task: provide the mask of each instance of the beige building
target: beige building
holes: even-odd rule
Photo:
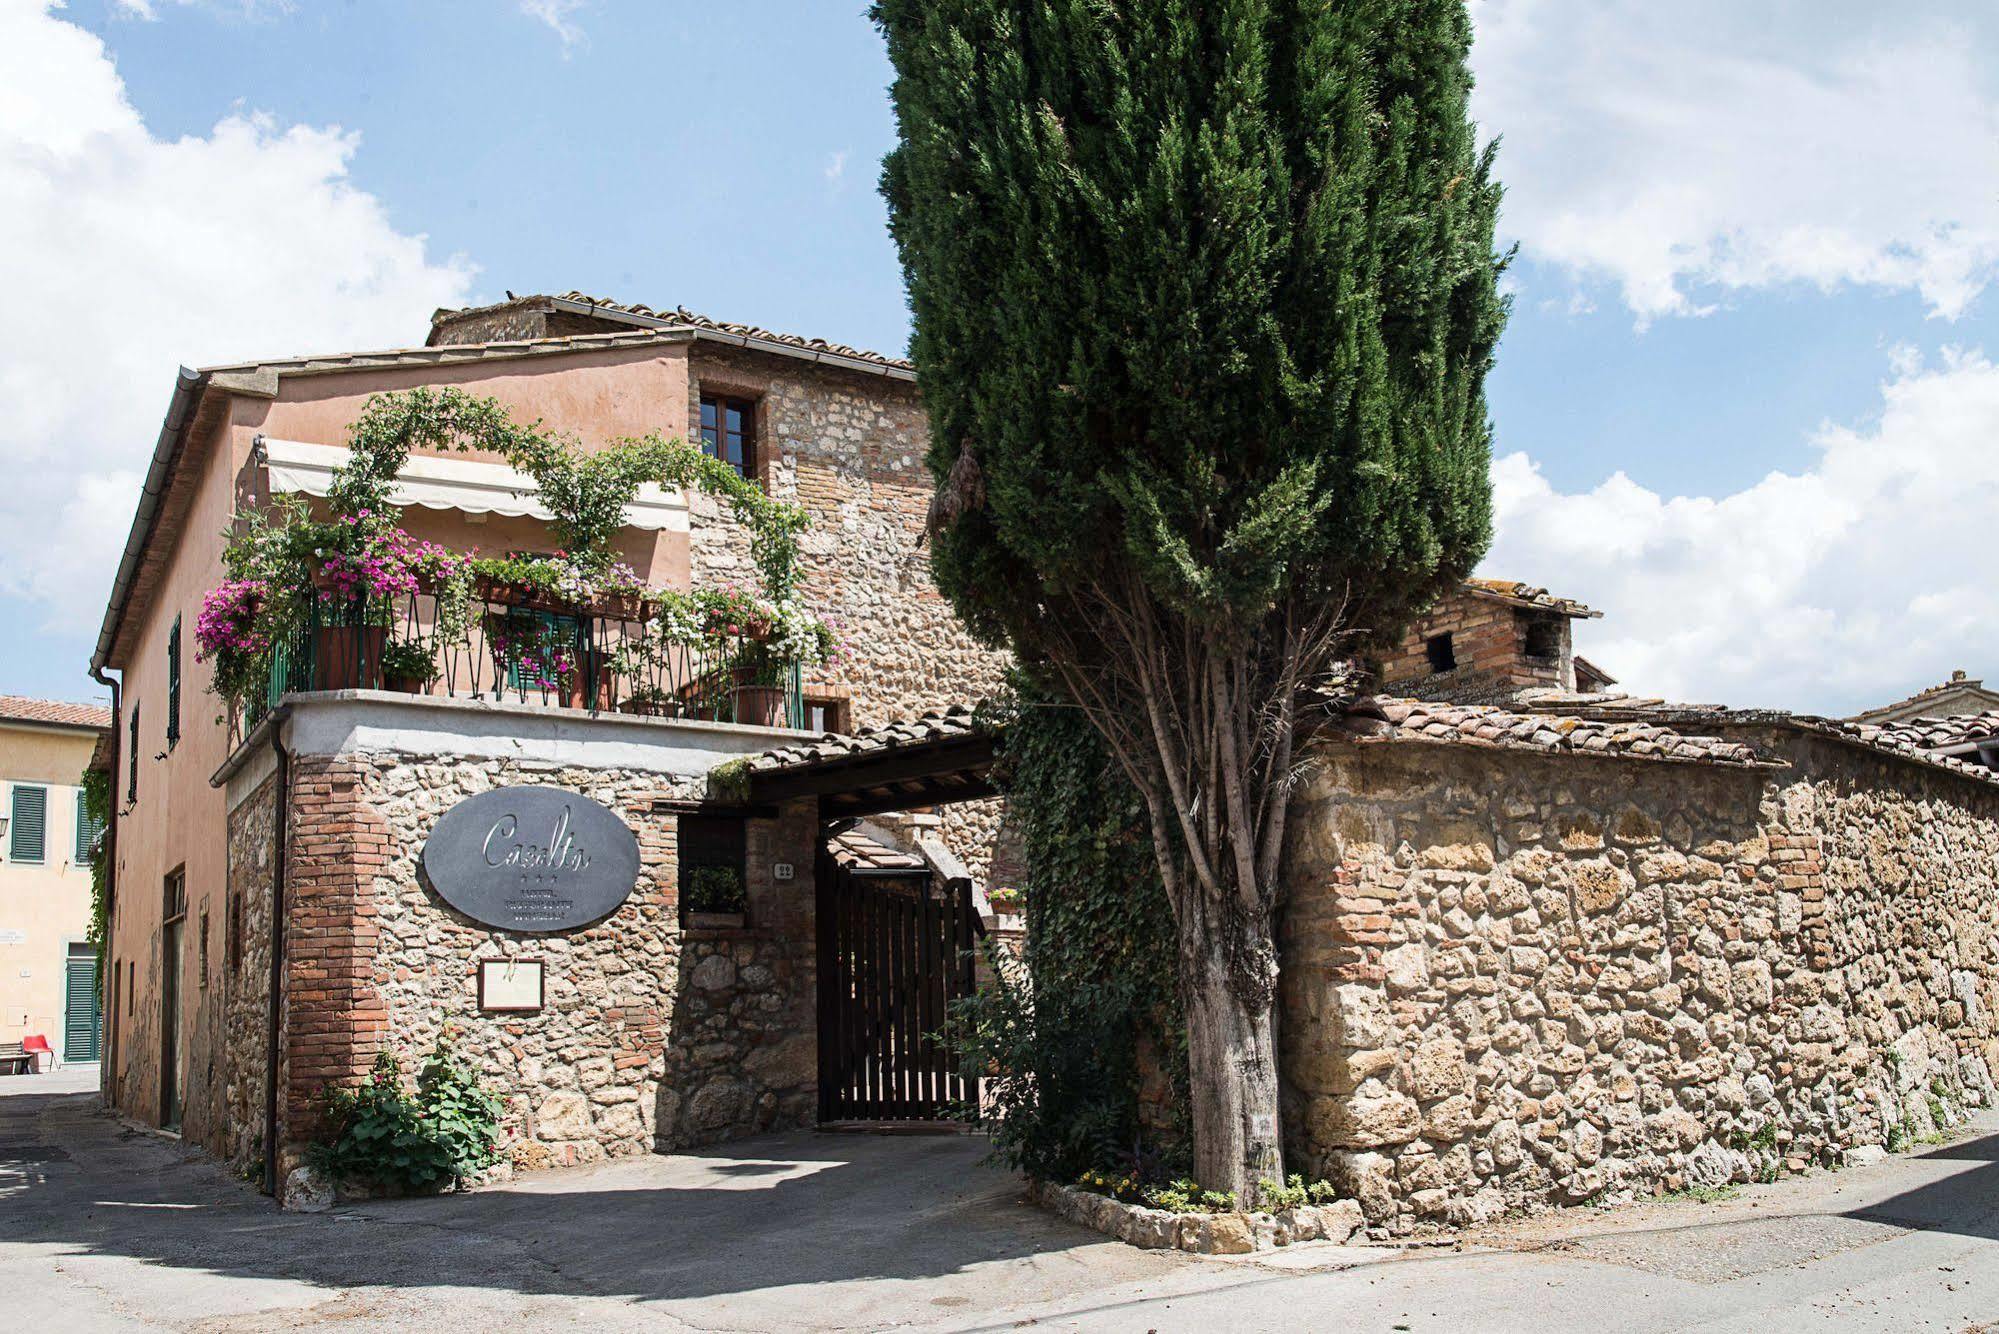
[[[109,711],[97,706],[0,696],[0,857],[0,1045],[40,1035],[66,1064],[97,1061],[101,1028],[96,1002],[97,954],[87,940],[90,911],[90,859],[96,834],[84,812],[79,782],[99,738],[109,726]]]

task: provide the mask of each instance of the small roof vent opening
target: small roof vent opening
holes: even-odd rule
[[[1424,644],[1430,670],[1434,675],[1455,670],[1457,663],[1452,632],[1446,632],[1427,637]]]
[[[1539,617],[1526,622],[1524,652],[1529,657],[1546,660],[1558,660],[1561,655],[1563,635],[1566,629],[1566,621],[1551,617]]]

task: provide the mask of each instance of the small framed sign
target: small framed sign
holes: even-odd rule
[[[544,1007],[544,962],[536,957],[479,960],[477,972],[478,1008],[486,1012],[533,1012]]]

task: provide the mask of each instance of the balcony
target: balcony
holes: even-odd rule
[[[640,593],[575,602],[481,580],[466,611],[428,591],[388,595],[319,588],[301,591],[305,607],[297,630],[273,648],[265,691],[245,701],[239,724],[246,733],[287,693],[380,689],[412,695],[498,701],[646,717],[803,729],[806,720],[801,663],[777,654],[763,637],[706,631],[697,636],[668,637],[653,602]]]

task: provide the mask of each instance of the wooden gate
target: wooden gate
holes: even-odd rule
[[[984,932],[967,880],[940,886],[929,873],[845,867],[822,851],[817,867],[820,1121],[914,1121],[943,1119],[977,1093],[958,1075],[953,1056],[940,1039],[950,1003],[974,991],[977,945]]]

